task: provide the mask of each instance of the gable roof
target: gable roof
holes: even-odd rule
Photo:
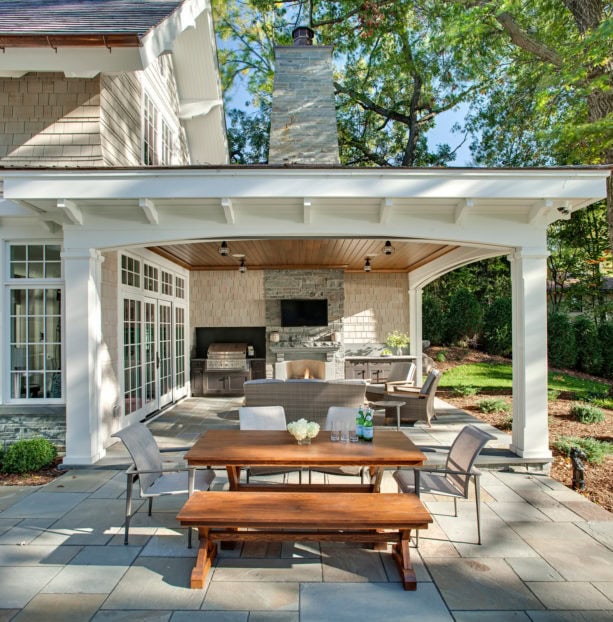
[[[113,34],[131,34],[139,39],[169,16],[182,4],[184,0],[80,0],[76,1],[38,0],[0,0],[0,40],[7,38],[29,36]]]

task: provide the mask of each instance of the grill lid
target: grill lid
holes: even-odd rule
[[[206,354],[210,358],[246,358],[247,344],[245,343],[211,343]]]

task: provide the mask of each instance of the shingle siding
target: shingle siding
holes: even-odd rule
[[[102,139],[104,166],[135,166],[140,165],[142,160],[141,137],[141,109],[142,87],[135,73],[125,73],[116,75],[104,75],[102,79],[101,100],[101,116],[100,123]]]
[[[0,164],[7,166],[26,166],[35,167],[58,166],[97,166],[103,164],[100,131],[100,79],[66,78],[60,73],[30,73],[20,78],[0,78]]]

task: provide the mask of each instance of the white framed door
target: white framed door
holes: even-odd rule
[[[159,408],[165,406],[173,401],[174,374],[173,355],[173,335],[172,304],[170,303],[159,301],[158,306],[158,349],[157,351],[159,359],[158,373],[159,377]]]

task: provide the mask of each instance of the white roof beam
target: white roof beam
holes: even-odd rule
[[[139,201],[139,207],[141,208],[145,215],[149,224],[155,225],[159,225],[159,214],[154,202],[150,199],[141,198]]]
[[[462,199],[457,205],[454,211],[454,220],[455,224],[461,225],[463,224],[468,213],[474,206],[474,199]]]
[[[532,208],[529,213],[528,218],[530,224],[536,224],[544,222],[546,215],[554,208],[554,203],[552,199],[543,199],[545,200],[538,201]]]
[[[309,198],[303,198],[303,220],[304,224],[311,224],[312,220],[312,200]]]
[[[379,224],[386,224],[390,221],[393,208],[393,198],[385,198],[381,200],[379,212]]]
[[[74,202],[65,199],[57,200],[57,208],[67,217],[71,224],[79,225],[83,225],[83,215],[81,211]]]
[[[232,201],[230,198],[223,198],[221,201],[221,205],[223,209],[225,217],[227,224],[235,224],[236,219]]]

